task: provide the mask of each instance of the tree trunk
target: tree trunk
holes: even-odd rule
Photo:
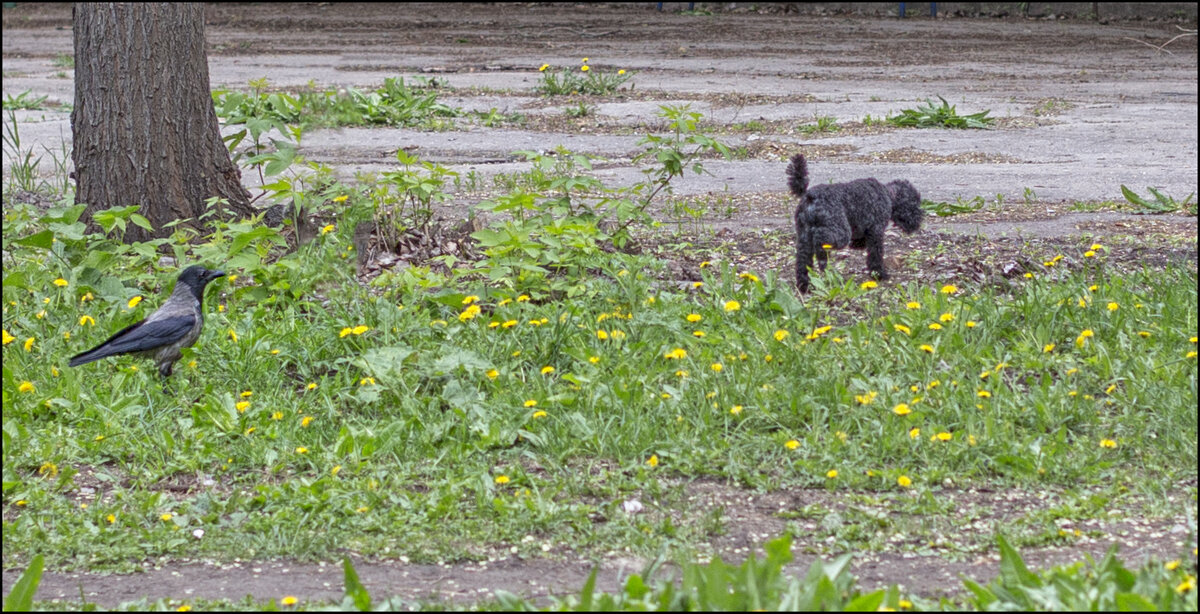
[[[233,163],[222,140],[210,92],[202,3],[76,3],[74,9],[75,91],[72,115],[73,147],[77,202],[87,203],[86,220],[97,210],[136,204],[154,228],[153,234],[130,224],[124,238],[129,242],[170,235],[169,221],[191,219],[194,226],[206,211],[205,200],[215,196],[227,199],[234,215],[250,215],[249,195],[241,183],[241,172]]]

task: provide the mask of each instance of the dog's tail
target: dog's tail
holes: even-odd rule
[[[793,156],[786,170],[789,188],[798,197],[803,197],[808,187],[808,177],[806,160],[802,154],[798,154]]]
[[[904,180],[891,181],[886,187],[891,194],[893,202],[892,207],[891,219],[904,233],[910,234],[920,229],[925,212],[921,207],[921,199],[919,193],[912,184]]]

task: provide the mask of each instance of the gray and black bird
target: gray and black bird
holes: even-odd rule
[[[207,269],[199,265],[193,265],[184,270],[179,276],[171,296],[154,312],[143,320],[123,329],[95,348],[72,357],[68,364],[74,367],[111,356],[126,354],[137,354],[154,358],[160,375],[165,378],[171,375],[174,363],[182,357],[182,348],[192,346],[199,338],[203,324],[202,302],[205,289],[209,282],[225,275],[224,271]]]

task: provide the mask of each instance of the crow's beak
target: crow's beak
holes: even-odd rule
[[[219,270],[211,270],[208,272],[208,276],[210,279],[214,279],[225,276],[227,274],[223,271]]]

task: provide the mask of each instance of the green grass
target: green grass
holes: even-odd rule
[[[617,92],[621,86],[630,81],[635,74],[624,69],[607,73],[588,65],[586,57],[580,67],[574,69],[565,67],[555,72],[549,64],[544,64],[539,70],[542,74],[534,90],[546,96],[583,94],[588,95],[606,96]]]
[[[29,89],[15,96],[9,95],[5,96],[3,100],[3,110],[40,110],[45,108],[44,104],[48,96],[44,95],[36,98]]]
[[[591,524],[630,492],[663,492],[665,478],[712,476],[748,483],[898,491],[942,484],[1070,485],[1121,480],[1169,481],[1195,475],[1196,272],[1186,266],[1113,277],[1098,258],[1071,254],[1079,268],[1054,267],[1011,288],[965,287],[952,294],[930,285],[868,290],[827,275],[806,308],[770,274],[708,268],[699,290],[663,290],[648,259],[610,253],[591,261],[592,273],[570,281],[571,301],[469,278],[452,280],[418,267],[381,277],[372,288],[354,284],[348,237],[338,230],[263,269],[242,252],[216,237],[182,260],[216,262],[243,276],[210,289],[205,333],[165,394],[145,363],[129,357],[68,370],[61,360],[153,310],[170,272],[152,273],[156,254],[77,234],[70,211],[41,219],[19,209],[5,218],[6,236],[29,237],[6,271],[4,397],[7,564],[42,552],[54,566],[123,567],[146,556],[316,557],[335,548],[432,560],[482,557],[490,545],[517,543],[532,531],[588,551],[625,544],[640,552],[705,538],[698,526],[643,531],[632,521]],[[81,485],[99,485],[109,495],[81,510],[70,494]],[[216,486],[181,496],[175,489],[209,475]],[[45,262],[46,231],[54,234],[62,258]],[[178,538],[196,528],[209,531],[204,541]],[[264,236],[244,248],[255,254],[271,241]]]
[[[830,116],[820,116],[816,118],[815,123],[802,125],[797,128],[801,133],[810,135],[817,133],[832,133],[840,131],[841,127],[837,125],[837,118]]]
[[[250,93],[215,89],[213,99],[219,118],[228,125],[262,123],[278,127],[282,133],[287,134],[286,124],[301,128],[379,125],[412,127],[417,126],[434,129],[463,114],[461,110],[445,105],[437,100],[440,86],[437,82],[419,81],[407,84],[403,78],[387,78],[383,86],[372,91],[362,91],[354,88],[318,90],[314,88],[299,92],[268,92],[266,80],[252,81]],[[490,125],[502,117],[494,112],[480,115],[480,120]]]
[[[958,115],[955,107],[939,96],[942,105],[938,106],[927,99],[925,105],[920,105],[915,109],[904,109],[897,115],[887,117],[886,121],[894,126],[903,127],[973,128],[978,129],[988,128],[995,120],[988,117],[989,111],[984,111],[968,115]]]
[[[689,482],[703,478],[751,488],[814,487],[858,499],[856,510],[807,509],[838,548],[895,551],[879,534],[881,526],[918,531],[916,519],[953,528],[957,512],[938,498],[944,486],[1010,489],[1121,489],[1165,501],[1161,485],[1196,479],[1196,270],[1185,262],[1127,273],[1108,266],[1103,245],[1046,255],[1043,267],[1011,282],[928,281],[870,287],[830,271],[814,278],[814,292],[802,303],[775,273],[706,265],[699,284],[677,284],[659,257],[623,252],[629,223],[645,223],[645,209],[677,176],[723,146],[697,131],[699,114],[667,108],[672,134],[642,139],[646,180],[634,186],[606,186],[589,175],[591,159],[561,149],[551,154],[523,152],[532,170],[506,179],[497,198],[477,205],[491,221],[470,237],[479,256],[468,261],[453,255],[390,270],[364,285],[356,277],[352,235],[357,222],[409,201],[409,216],[441,197],[449,175],[406,155],[376,183],[346,186],[320,175],[267,186],[270,199],[346,203],[322,210],[328,230],[290,254],[278,232],[251,221],[215,222],[201,235],[181,229],[168,239],[128,246],[118,240],[125,223],[139,223],[134,206],[100,213],[104,233],[88,233],[79,204],[45,211],[17,203],[5,209],[3,416],[4,563],[21,568],[40,554],[52,569],[135,570],[145,559],[327,559],[331,551],[429,562],[483,559],[500,552],[543,557],[542,546],[567,556],[705,554],[728,520],[690,504]],[[64,360],[155,310],[179,267],[197,261],[231,272],[208,290],[205,333],[180,363],[166,391],[145,360],[125,357],[67,369]],[[1007,524],[1019,543],[1046,544],[1055,514],[1094,515],[1096,504],[1073,496],[1058,511],[1029,513]],[[654,513],[626,515],[621,503],[636,496]]]

